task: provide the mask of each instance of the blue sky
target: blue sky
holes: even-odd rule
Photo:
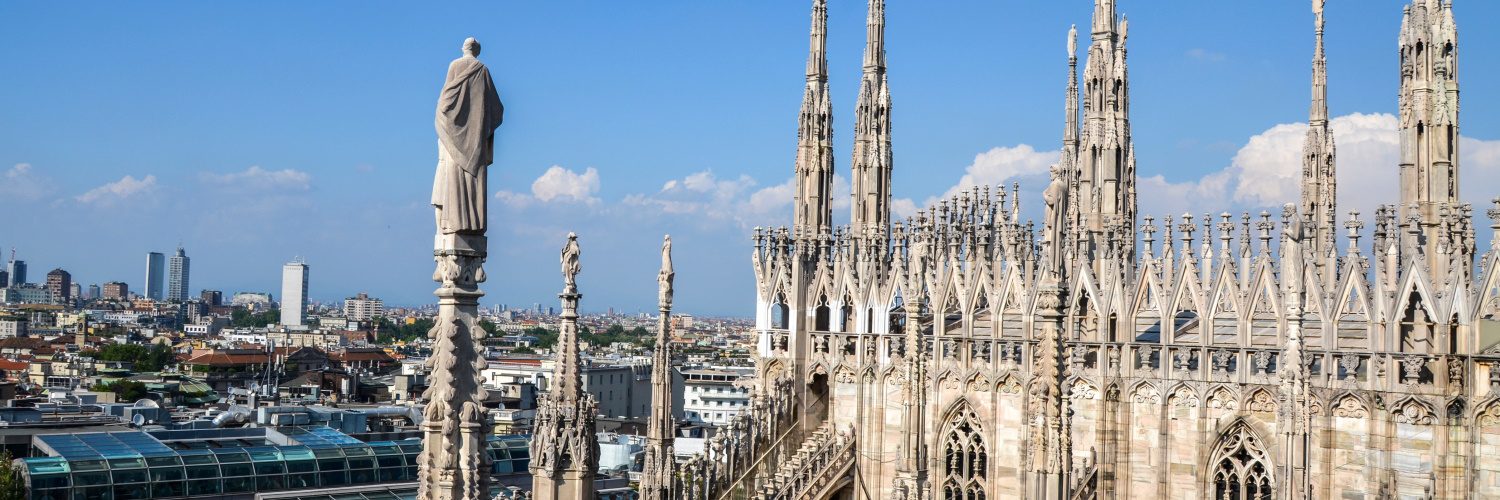
[[[561,285],[555,257],[569,230],[581,234],[585,310],[642,310],[655,303],[656,254],[662,233],[674,234],[681,311],[747,316],[753,304],[749,228],[789,222],[790,178],[807,45],[807,1],[652,2],[304,2],[0,3],[0,247],[15,247],[37,276],[60,265],[85,284],[119,280],[141,287],[144,254],[184,245],[193,260],[192,289],[279,291],[280,264],[299,255],[311,265],[311,297],[331,301],[365,290],[394,304],[431,303],[431,213],[426,205],[436,153],[431,111],[445,69],[467,35],[479,38],[507,109],[491,171],[491,253],[486,303],[554,305]],[[1124,0],[1119,10],[1129,17],[1132,115],[1144,214],[1257,209],[1295,199],[1295,160],[1307,111],[1313,19],[1306,1],[1217,2]],[[1027,210],[1039,210],[1037,187],[1061,140],[1066,31],[1071,23],[1087,31],[1092,2],[955,1],[938,3],[891,0],[887,8],[889,79],[894,101],[895,196],[911,208],[966,183],[1022,182]],[[1339,150],[1342,200],[1364,211],[1395,196],[1396,37],[1403,1],[1332,0],[1327,7],[1330,103]],[[1500,94],[1486,91],[1500,81],[1500,34],[1482,24],[1500,14],[1497,2],[1460,0],[1455,8],[1460,29],[1464,196],[1477,202],[1495,195],[1500,163]],[[864,28],[864,1],[831,0],[829,50],[839,170],[847,169]]]

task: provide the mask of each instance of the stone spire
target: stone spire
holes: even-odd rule
[[[1079,126],[1078,117],[1079,110],[1077,76],[1077,32],[1076,25],[1071,25],[1068,35],[1068,56],[1069,76],[1067,85],[1065,113],[1064,152],[1071,159],[1076,159],[1078,143]]]
[[[927,470],[927,448],[925,443],[927,388],[927,339],[923,338],[919,320],[923,300],[921,294],[914,294],[904,304],[905,321],[904,341],[898,375],[901,386],[901,429],[905,429],[901,442],[891,498],[898,500],[916,500],[930,498]],[[933,255],[931,230],[923,214],[919,212],[909,233],[907,257],[897,272],[903,281],[902,289],[921,290]]]
[[[1053,180],[1043,195],[1047,210],[1043,228],[1046,251],[1044,263],[1050,271],[1061,272],[1066,266],[1063,260],[1076,243],[1071,236],[1078,217],[1075,188],[1078,168],[1078,127],[1077,44],[1077,31],[1075,25],[1070,27],[1067,44],[1069,72],[1065,101],[1065,126],[1062,152],[1057,166],[1052,170]]]
[[[1332,286],[1336,277],[1336,254],[1335,240],[1337,229],[1336,170],[1334,140],[1328,121],[1326,66],[1324,47],[1324,0],[1312,0],[1315,17],[1315,52],[1312,65],[1312,94],[1309,112],[1309,127],[1302,150],[1303,170],[1301,201],[1301,213],[1311,217],[1311,227],[1308,228],[1313,261],[1326,285]]]
[[[1410,225],[1414,215],[1421,241],[1417,242],[1434,276],[1444,276],[1448,256],[1439,246],[1445,235],[1440,234],[1444,225],[1443,214],[1459,208],[1459,143],[1457,57],[1457,35],[1450,1],[1414,0],[1405,8],[1399,37],[1400,69],[1399,113],[1401,203],[1399,220]],[[1415,257],[1407,254],[1403,260]]]
[[[1082,227],[1086,235],[1081,250],[1096,274],[1103,272],[1101,259],[1113,242],[1127,259],[1133,259],[1135,253],[1134,222],[1136,206],[1134,154],[1129,119],[1128,73],[1126,67],[1127,21],[1117,19],[1115,0],[1096,0],[1091,41],[1083,76],[1083,119],[1077,163],[1074,174],[1078,180],[1071,196],[1077,203],[1079,215],[1074,223]],[[1117,266],[1124,270],[1131,266]]]
[[[811,238],[831,231],[831,201],[834,170],[832,151],[832,113],[828,85],[826,52],[827,20],[826,0],[813,0],[812,21],[805,93],[799,116],[798,149],[794,173],[797,189],[794,218],[796,237]]]
[[[571,233],[561,253],[561,264],[566,286],[560,296],[562,304],[561,322],[556,348],[553,377],[546,396],[539,402],[530,452],[532,459],[529,469],[533,476],[532,494],[535,500],[591,500],[595,497],[594,480],[599,458],[599,447],[595,430],[596,402],[591,394],[583,390],[578,342],[577,309],[581,296],[576,285],[576,275],[580,271],[579,252],[576,235]]]
[[[884,0],[870,0],[867,23],[867,44],[865,49],[863,72],[856,111],[855,138],[853,157],[851,168],[853,193],[851,225],[856,237],[869,237],[889,231],[892,163],[891,138],[891,101],[886,80],[884,41]]]
[[[672,500],[676,498],[671,490],[672,480],[675,473],[674,446],[675,427],[674,423],[670,318],[675,274],[671,258],[671,236],[665,236],[662,249],[662,267],[658,274],[659,294],[659,322],[652,368],[651,412],[647,430],[647,441],[639,491],[641,500]]]

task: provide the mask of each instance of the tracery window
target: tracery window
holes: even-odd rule
[[[953,420],[948,427],[944,440],[944,458],[945,462],[942,492],[944,500],[987,500],[986,490],[988,457],[982,432],[977,424],[978,420],[971,410],[964,408]]]
[[[1271,500],[1273,496],[1273,487],[1272,472],[1264,446],[1247,425],[1241,421],[1221,436],[1219,444],[1215,450],[1214,460],[1210,462],[1213,473],[1213,500]]]

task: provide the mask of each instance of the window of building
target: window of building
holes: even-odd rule
[[[987,475],[987,451],[982,433],[978,425],[978,420],[971,410],[965,408],[956,415],[949,425],[944,441],[944,471],[942,491],[944,500],[986,500],[985,484]]]

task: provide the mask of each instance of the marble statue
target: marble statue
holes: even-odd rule
[[[439,160],[436,170],[431,202],[434,207],[439,234],[478,234],[486,229],[487,168],[493,161],[494,132],[503,119],[503,107],[487,67],[477,59],[481,45],[473,38],[467,38],[463,45],[463,56],[451,62],[436,108],[435,126],[439,140]]]
[[[579,259],[580,252],[577,242],[577,237],[575,233],[570,232],[568,236],[568,240],[561,252],[560,263],[561,261],[561,269],[565,279],[565,285],[568,290],[576,289],[576,276],[581,270]]]
[[[670,236],[665,236],[662,247],[662,266],[658,276],[659,290],[659,303],[664,307],[670,307],[673,297],[673,282],[675,274],[671,258],[671,249],[672,245]]]

